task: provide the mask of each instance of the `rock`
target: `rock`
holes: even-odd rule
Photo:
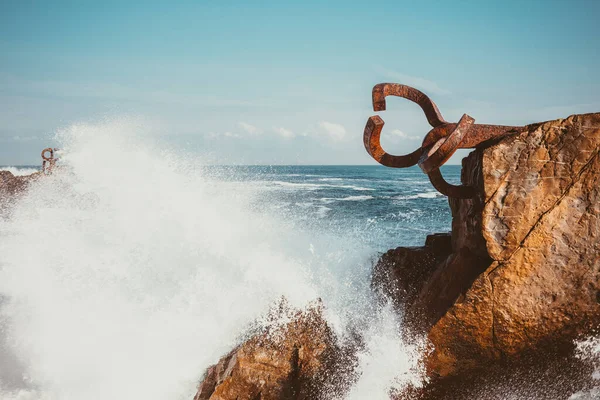
[[[430,331],[429,337],[436,347],[430,366],[441,375],[447,375],[468,367],[495,360],[518,358],[520,354],[546,348],[571,347],[574,339],[593,330],[600,322],[600,139],[600,114],[587,114],[532,126],[520,135],[506,138],[494,146],[474,152],[470,157],[478,160],[472,173],[482,178],[482,196],[474,201],[482,205],[482,212],[472,215],[475,220],[462,230],[466,237],[476,238],[478,228],[485,241],[487,251],[493,262],[475,280],[462,299],[454,304]],[[464,215],[464,208],[478,208],[460,200],[455,207],[458,215]]]
[[[36,173],[25,176],[15,176],[9,171],[0,171],[0,211],[5,210],[13,200],[15,196],[23,192],[26,188],[28,184],[32,179],[36,179],[41,173]]]
[[[0,171],[0,197],[5,197],[13,195],[24,190],[30,177],[24,176],[15,176],[9,171]]]
[[[351,378],[354,361],[350,351],[339,346],[332,332],[323,318],[319,308],[312,308],[304,312],[296,312],[288,324],[258,333],[225,356],[215,365],[209,368],[200,385],[194,400],[232,400],[319,399],[329,399],[345,391]]]
[[[428,236],[425,247],[400,247],[389,251],[382,255],[379,261],[374,268],[372,278],[372,286],[383,291],[386,296],[395,301],[397,306],[414,303],[424,284],[429,280],[437,265],[448,257],[452,251],[450,234],[437,234]]]
[[[452,212],[452,253],[440,261],[425,262],[416,255],[428,252],[427,247],[415,249],[397,249],[383,257],[375,268],[374,283],[386,292],[407,297],[395,299],[404,303],[411,327],[427,332],[434,349],[426,361],[431,377],[447,377],[446,382],[474,383],[473,376],[481,376],[481,368],[498,371],[525,366],[541,370],[549,358],[571,360],[575,339],[593,333],[600,320],[600,114],[586,114],[529,126],[524,132],[477,149],[463,161],[462,182],[475,186],[477,194],[472,200],[449,199]],[[390,254],[396,254],[394,262],[390,262]]]

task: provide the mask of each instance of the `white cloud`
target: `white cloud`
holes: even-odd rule
[[[213,139],[223,136],[221,137],[239,138],[242,136],[241,135],[227,131],[223,133],[211,132],[210,132],[205,136],[211,139]]]
[[[451,93],[450,91],[440,87],[437,83],[420,77],[415,77],[391,70],[386,69],[376,65],[375,71],[380,74],[396,82],[417,88],[428,94],[447,95]]]
[[[347,133],[345,127],[339,124],[323,121],[319,123],[319,127],[334,140],[340,140],[344,139]]]
[[[13,141],[29,141],[36,140],[39,138],[35,136],[22,136],[16,135],[12,137]]]
[[[292,131],[288,129],[281,127],[275,127],[273,128],[276,133],[285,138],[291,138],[295,137],[295,133]]]
[[[250,124],[242,121],[238,123],[238,126],[244,130],[246,132],[252,135],[260,134],[261,132],[261,130],[255,126]]]
[[[418,136],[412,136],[408,135],[402,131],[398,129],[395,129],[391,131],[391,134],[399,138],[413,140],[417,140],[421,138]]]

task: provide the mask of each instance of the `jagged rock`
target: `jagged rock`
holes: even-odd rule
[[[429,281],[437,265],[442,262],[452,253],[451,240],[450,234],[435,234],[427,237],[425,247],[400,247],[384,253],[374,268],[372,278],[372,285],[377,289],[382,290],[387,297],[393,300],[396,306],[400,308],[407,304],[414,304],[425,283]]]
[[[600,322],[600,114],[586,114],[529,126],[523,133],[486,145],[470,154],[463,162],[462,182],[476,187],[476,198],[465,200],[449,199],[453,215],[452,234],[452,253],[434,266],[414,259],[416,254],[427,249],[396,249],[394,254],[415,253],[395,259],[403,264],[390,269],[390,259],[382,258],[374,275],[387,293],[392,293],[390,286],[402,292],[417,291],[406,298],[407,317],[427,332],[434,349],[427,362],[431,376],[453,377],[446,380],[469,382],[479,369],[536,364],[531,360],[564,357],[572,352],[574,339],[593,332]],[[410,271],[424,267],[424,273],[411,272],[398,275],[397,271]]]
[[[504,139],[498,144],[474,153],[471,157],[479,159],[477,171],[471,171],[482,178],[483,206],[481,214],[473,215],[482,222],[475,222],[465,230],[474,237],[479,226],[489,255],[493,261],[464,294],[464,298],[454,304],[430,331],[430,338],[437,347],[430,364],[434,370],[442,375],[451,374],[467,366],[480,364],[484,360],[513,359],[526,350],[530,352],[536,348],[569,346],[578,335],[591,332],[600,322],[600,114],[587,114],[531,126],[524,134]],[[458,204],[459,209],[469,205]]]
[[[13,195],[24,190],[30,178],[29,176],[15,176],[9,171],[0,171],[0,197],[3,197]]]
[[[236,348],[208,370],[200,385],[194,400],[235,400],[329,399],[346,390],[352,375],[353,357],[351,352],[339,346],[332,332],[323,318],[320,309],[312,308],[304,312],[297,312],[289,323],[257,334]]]
[[[26,188],[28,184],[32,179],[36,179],[41,173],[36,173],[25,176],[15,176],[9,171],[0,171],[0,210],[7,208],[12,201],[15,195],[22,193]]]

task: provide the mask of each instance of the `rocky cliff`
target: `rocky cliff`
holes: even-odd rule
[[[453,234],[456,239],[452,252],[486,250],[491,262],[465,292],[458,293],[457,299],[431,329],[430,336],[437,349],[432,362],[436,371],[443,375],[460,370],[460,365],[480,363],[482,359],[493,360],[516,357],[526,350],[530,351],[546,344],[572,343],[573,339],[597,326],[600,320],[600,114],[576,116],[531,127],[522,135],[506,139],[496,145],[472,154],[466,164],[467,179],[472,179],[480,188],[480,194],[475,200],[451,202],[454,215]]]
[[[385,253],[373,269],[373,289],[388,295],[404,311],[407,333],[426,333],[433,350],[426,358],[429,380],[423,390],[399,396],[405,398],[494,398],[489,392],[516,394],[523,398],[566,398],[577,390],[590,386],[591,366],[574,357],[574,341],[594,334],[600,320],[600,114],[586,114],[529,126],[522,133],[480,146],[463,161],[462,182],[476,187],[474,199],[449,199],[453,217],[451,234],[431,235],[422,248],[398,248]],[[333,355],[340,351],[331,340],[324,321],[307,324],[301,318],[296,326],[283,336],[290,340],[283,351],[272,352],[270,344],[257,346],[263,336],[258,335],[222,359],[208,374],[201,386],[197,399],[267,398],[272,399],[329,398],[326,392],[314,392],[307,398],[300,389],[285,391],[284,387],[295,387],[298,377],[308,382],[316,373],[330,375],[329,379],[349,373],[351,369],[331,368],[319,360],[320,353],[309,350],[303,365],[313,365],[312,369],[298,368],[299,348],[314,349],[314,340]],[[261,381],[264,397],[243,396],[245,381]],[[264,355],[276,379],[264,380],[262,368],[247,367]],[[224,385],[238,385],[238,393],[218,391]],[[297,335],[298,329],[303,332],[315,330],[315,334]]]
[[[507,379],[510,371],[537,371],[549,396],[544,398],[561,398],[589,384],[590,369],[573,357],[574,340],[592,335],[600,323],[600,114],[587,114],[530,126],[522,133],[487,145],[471,153],[463,162],[462,182],[476,187],[477,197],[467,200],[449,199],[453,219],[450,246],[431,243],[420,249],[400,248],[386,253],[375,268],[374,285],[403,303],[407,310],[407,323],[413,329],[426,332],[434,350],[427,360],[429,371],[435,382],[459,382],[473,384],[475,377],[494,375]],[[406,262],[407,257],[398,254],[436,254],[435,262],[426,256]],[[559,370],[552,372],[550,366],[560,365]],[[416,280],[414,270],[422,271]],[[403,298],[396,293],[408,293]]]

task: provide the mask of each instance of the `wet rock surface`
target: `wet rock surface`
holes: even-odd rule
[[[333,334],[321,314],[319,307],[302,312],[296,312],[287,324],[258,333],[225,356],[215,365],[209,368],[200,385],[194,400],[236,400],[315,399],[326,399],[335,398],[347,390],[355,360],[351,350],[342,348],[338,345]]]
[[[19,193],[25,189],[28,182],[31,178],[31,175],[27,176],[17,176],[13,175],[10,171],[0,171],[0,197],[10,196]]]
[[[25,190],[30,182],[40,176],[40,173],[36,173],[24,176],[15,176],[9,171],[0,171],[0,211],[7,209],[10,204],[14,199],[14,198]]]
[[[454,304],[430,331],[430,338],[437,349],[431,361],[432,368],[442,375],[451,374],[467,366],[480,364],[482,360],[517,359],[520,353],[541,348],[570,346],[574,339],[593,330],[600,322],[600,256],[600,114],[587,114],[533,126],[526,132],[471,155],[482,160],[476,174],[483,178],[483,210],[476,218],[481,218],[481,230],[492,263],[476,279],[461,299]],[[471,230],[477,229],[478,223],[473,223]]]

